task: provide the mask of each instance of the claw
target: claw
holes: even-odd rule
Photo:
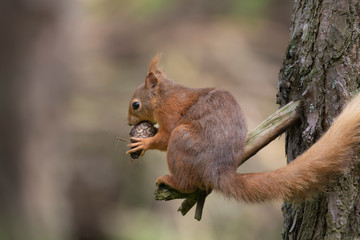
[[[140,141],[144,139],[145,138],[139,138],[132,137],[130,138],[131,140]]]
[[[137,147],[132,149],[131,149],[126,152],[126,154],[130,154],[131,153],[136,152],[142,149],[141,147]]]
[[[131,147],[136,147],[142,144],[140,143],[142,142],[136,142],[134,143],[129,144],[126,146],[133,148]]]

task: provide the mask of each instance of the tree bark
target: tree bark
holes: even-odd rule
[[[329,127],[334,119],[340,112],[346,102],[357,93],[360,83],[360,43],[359,36],[360,4],[358,0],[316,0],[305,1],[297,0],[294,4],[292,20],[290,41],[279,77],[279,81],[277,101],[282,106],[288,102],[299,98],[302,106],[300,112],[301,122],[288,130],[286,140],[286,153],[290,162],[316,142],[319,138]],[[349,167],[349,171],[335,181],[326,192],[313,199],[299,204],[289,202],[283,203],[284,224],[282,234],[282,239],[355,239],[360,236],[360,188],[359,184],[360,174],[359,164],[355,164],[358,157],[354,156],[354,163]]]

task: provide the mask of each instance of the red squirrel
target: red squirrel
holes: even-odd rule
[[[132,149],[126,153],[142,150],[142,155],[149,149],[157,149],[167,151],[167,161],[170,174],[157,178],[156,185],[164,184],[185,193],[195,191],[196,189],[217,190],[226,196],[247,202],[259,202],[272,199],[293,200],[307,197],[311,193],[323,190],[335,175],[345,170],[356,146],[360,141],[360,96],[355,97],[335,120],[327,132],[309,149],[286,166],[273,171],[257,173],[240,174],[236,172],[241,160],[247,132],[247,128],[244,116],[240,107],[233,96],[226,90],[214,88],[187,88],[168,79],[158,67],[159,55],[151,61],[144,83],[136,89],[130,102],[128,113],[128,122],[131,126],[143,121],[149,121],[160,126],[155,136],[143,139],[132,138],[138,142],[129,144]]]

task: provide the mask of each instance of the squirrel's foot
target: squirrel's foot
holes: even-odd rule
[[[156,186],[159,187],[163,185],[169,186],[170,187],[176,189],[174,185],[173,177],[169,175],[163,175],[165,176],[161,176],[157,178],[156,182]]]
[[[164,185],[176,190],[182,193],[191,193],[196,191],[198,189],[194,186],[190,186],[182,187],[176,180],[173,175],[163,175],[165,176],[158,177],[156,181],[156,185],[157,187],[161,187]]]

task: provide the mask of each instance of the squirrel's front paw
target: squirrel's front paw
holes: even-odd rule
[[[141,155],[142,157],[145,153],[147,149],[148,150],[150,148],[151,140],[152,142],[152,137],[146,138],[136,138],[132,137],[131,140],[137,141],[133,143],[131,143],[127,146],[133,148],[126,152],[126,154],[128,154],[142,150]]]

